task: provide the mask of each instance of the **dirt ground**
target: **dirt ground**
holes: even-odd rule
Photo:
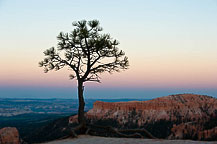
[[[165,140],[155,139],[157,140],[149,139],[144,139],[126,138],[116,138],[102,137],[92,136],[84,135],[80,135],[78,138],[68,139],[54,141],[46,143],[43,144],[217,144],[217,140],[216,142],[206,142],[200,141],[182,140]]]

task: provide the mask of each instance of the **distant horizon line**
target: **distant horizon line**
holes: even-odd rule
[[[209,95],[204,94],[190,93],[177,93],[175,94],[171,94],[157,97],[153,98],[85,98],[85,100],[150,100],[155,99],[161,97],[176,95],[191,94],[195,95],[208,96],[215,98],[217,98],[217,97]],[[0,97],[0,99],[5,100],[3,99],[8,100],[78,100],[77,96],[76,98],[28,98],[22,97],[24,98],[20,97],[21,98],[17,97]]]
[[[18,97],[10,98],[1,98],[0,96],[0,99],[10,99],[14,100],[12,99],[23,100],[78,100],[78,98],[16,98]],[[148,99],[140,98],[87,98],[84,100],[117,100],[121,99],[126,100],[144,100],[142,99],[147,100],[151,100],[147,98]]]

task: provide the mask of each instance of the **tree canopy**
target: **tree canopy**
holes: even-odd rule
[[[125,55],[124,51],[118,49],[119,42],[115,39],[114,39],[108,34],[102,33],[102,29],[99,24],[99,20],[93,20],[89,21],[83,20],[81,21],[73,22],[72,24],[74,28],[70,33],[65,33],[61,32],[57,37],[58,41],[57,48],[53,47],[44,51],[44,55],[46,56],[43,61],[39,62],[39,66],[44,67],[44,71],[47,72],[53,70],[59,70],[66,66],[73,70],[73,74],[70,74],[70,79],[77,78],[78,81],[84,82],[89,81],[100,82],[99,74],[106,72],[112,73],[113,72],[118,72],[121,70],[127,69],[129,67],[129,63],[128,59]]]

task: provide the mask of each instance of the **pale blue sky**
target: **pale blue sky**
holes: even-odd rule
[[[114,0],[106,1],[94,0],[90,1],[86,0],[79,1],[71,0],[0,0],[0,46],[1,50],[0,57],[0,85],[3,89],[7,87],[6,91],[0,97],[10,96],[18,96],[11,90],[19,87],[23,91],[19,96],[25,95],[25,89],[31,89],[35,96],[39,95],[52,97],[51,89],[48,88],[46,93],[38,92],[38,87],[55,87],[69,89],[77,86],[68,79],[68,72],[64,71],[44,74],[42,69],[38,67],[37,63],[43,58],[43,51],[48,48],[56,45],[56,36],[61,31],[68,32],[72,29],[71,22],[84,19],[88,20],[99,19],[105,33],[110,33],[112,37],[117,38],[121,43],[120,48],[125,51],[130,60],[130,68],[128,71],[118,74],[102,76],[102,85],[93,84],[87,85],[92,91],[97,90],[102,90],[109,91],[110,88],[120,88],[117,96],[122,97],[128,93],[127,97],[131,97],[129,93],[122,89],[131,89],[131,93],[135,93],[134,97],[155,97],[175,93],[181,93],[190,92],[213,95],[217,95],[217,91],[214,90],[217,85],[217,0]],[[94,97],[94,92],[87,92],[88,97]],[[140,93],[136,93],[139,89]],[[69,95],[70,93],[64,95]]]

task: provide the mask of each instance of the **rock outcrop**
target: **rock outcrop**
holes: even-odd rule
[[[0,129],[0,144],[20,144],[19,134],[17,129],[13,127],[8,127]]]
[[[128,128],[133,125],[142,128],[146,128],[155,133],[156,138],[157,137],[173,139],[185,139],[210,140],[217,139],[217,134],[216,130],[217,124],[217,99],[209,96],[189,94],[179,94],[177,95],[173,95],[162,97],[147,101],[116,102],[115,103],[107,102],[96,101],[92,109],[86,113],[86,117],[92,122],[100,120],[114,120],[122,126]],[[71,123],[76,121],[76,117],[71,117],[69,120]]]
[[[171,128],[171,133],[168,139],[190,139],[207,140],[216,140],[217,134],[217,127],[216,127],[209,129],[204,129],[204,128],[201,122],[202,127],[197,124],[189,122],[190,123],[183,123],[178,125],[174,125],[172,129]]]

